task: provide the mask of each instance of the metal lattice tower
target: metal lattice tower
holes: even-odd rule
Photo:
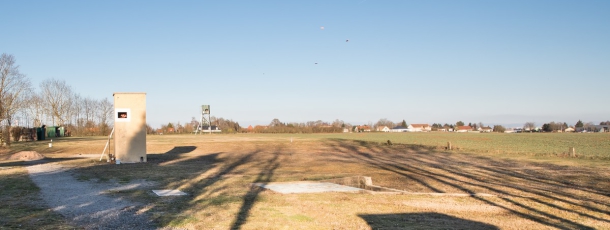
[[[195,134],[198,134],[200,131],[203,135],[204,132],[202,127],[207,126],[208,131],[211,135],[211,124],[210,105],[202,105],[201,116],[201,118],[198,126],[195,132]]]

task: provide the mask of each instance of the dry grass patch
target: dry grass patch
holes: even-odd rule
[[[29,178],[27,170],[21,166],[2,166],[0,169],[0,204],[0,229],[74,229],[74,227],[67,224],[63,217],[46,208],[43,201],[38,196],[38,188]]]
[[[348,140],[337,138],[322,138],[312,135],[248,135],[169,135],[148,137],[148,163],[115,165],[90,159],[78,159],[69,157],[84,151],[102,150],[104,140],[76,140],[54,143],[61,151],[47,150],[46,157],[73,168],[77,178],[94,182],[108,180],[124,181],[143,180],[156,182],[158,189],[180,189],[190,195],[181,197],[157,197],[149,190],[132,190],[109,193],[113,196],[120,196],[149,204],[142,212],[150,213],[159,226],[182,227],[193,229],[226,229],[230,228],[253,229],[329,229],[412,228],[431,229],[452,227],[469,229],[482,228],[525,229],[610,229],[610,182],[608,176],[608,162],[589,163],[581,159],[562,159],[563,163],[545,162],[545,158],[501,158],[484,154],[446,152],[435,149],[397,143],[391,146],[360,140]],[[459,197],[420,195],[381,195],[332,193],[310,194],[279,194],[251,187],[251,183],[277,182],[307,180],[315,181],[349,176],[371,176],[376,185],[414,192],[429,193],[489,193],[496,197]],[[31,148],[38,152],[46,150]]]

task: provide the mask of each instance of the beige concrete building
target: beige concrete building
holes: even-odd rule
[[[115,154],[115,159],[121,163],[126,163],[147,162],[146,149],[146,93],[114,93],[114,106],[115,110],[114,115],[114,132]]]

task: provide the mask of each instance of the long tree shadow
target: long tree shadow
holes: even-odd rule
[[[81,159],[83,158],[71,157],[65,157],[63,158],[45,158],[37,160],[16,160],[4,162],[0,163],[0,167],[8,167],[25,166],[29,166],[45,164],[52,163],[58,163],[73,160]]]
[[[531,184],[544,184],[547,186],[541,187],[527,186],[529,193],[542,197],[563,202],[574,206],[578,206],[593,211],[610,215],[610,212],[598,208],[582,205],[566,198],[573,197],[574,194],[564,192],[565,189],[572,189],[574,186],[565,186],[566,182],[560,183],[556,183],[541,179],[539,175],[533,176],[526,175],[522,173],[514,172],[509,173],[484,166],[480,166],[467,162],[461,162],[462,165],[468,165],[472,167],[480,167],[486,170],[494,172],[497,175],[501,175],[504,177],[495,177],[498,181],[488,181],[484,184],[477,184],[463,180],[456,180],[469,185],[478,186],[500,194],[529,199],[538,203],[542,203],[548,206],[568,212],[573,212],[583,216],[604,221],[606,220],[577,211],[561,207],[555,204],[549,203],[537,198],[520,196],[513,194],[509,194],[495,187],[505,187],[517,190],[521,190],[526,186],[517,186],[513,184],[499,182],[507,176],[512,176],[517,177]],[[450,174],[454,174],[469,179],[476,180],[476,176],[495,176],[493,175],[484,175],[473,173],[465,173],[453,165],[449,164],[447,158],[439,155],[436,159],[439,163],[432,163],[424,162],[420,159],[413,159],[423,164],[429,163],[432,166],[437,167]],[[581,197],[580,200],[607,206],[609,204],[601,200],[597,200],[586,197]],[[597,191],[584,187],[580,187],[577,189],[584,191],[604,196],[607,194],[602,191]],[[447,177],[443,174],[432,174],[437,177],[453,180],[456,178]],[[554,188],[545,188],[550,186],[554,186]]]
[[[536,222],[546,226],[562,229],[593,229],[583,220],[565,217],[557,213],[568,213],[585,219],[608,223],[608,210],[598,206],[608,205],[608,188],[594,185],[576,186],[581,184],[576,181],[547,176],[533,171],[519,171],[509,162],[488,158],[438,152],[434,150],[415,146],[388,146],[371,143],[342,140],[327,141],[323,146],[338,154],[326,154],[323,159],[340,164],[356,163],[382,172],[400,176],[396,184],[407,182],[418,184],[423,192],[445,193],[458,191],[473,194],[485,192],[499,196],[495,198],[472,196],[476,200],[502,209],[516,216]],[[257,188],[245,189],[249,183],[263,183],[273,181],[284,159],[283,148],[270,149],[266,146],[222,152],[202,152],[200,146],[176,146],[167,152],[148,155],[148,163],[119,165],[99,164],[74,170],[80,178],[113,178],[127,181],[141,179],[157,181],[156,188],[179,189],[189,193],[186,197],[160,198],[148,192],[143,195],[134,189],[133,193],[145,197],[150,204],[144,213],[165,213],[152,218],[162,227],[172,227],[195,221],[191,214],[228,207],[237,208],[228,225],[231,229],[241,229],[247,222],[262,190]],[[379,220],[382,225],[384,219],[393,222],[411,219],[437,218],[457,226],[475,226],[471,229],[494,229],[489,225],[481,224],[437,213],[408,214],[396,213],[379,215],[359,215],[375,229]],[[554,172],[561,169],[548,169],[546,165],[528,164]]]
[[[240,229],[243,224],[245,223],[256,200],[259,194],[263,189],[259,187],[252,187],[243,198],[243,202],[237,215],[230,229]],[[257,183],[262,182],[262,183],[269,182],[272,178],[276,169],[280,166],[279,159],[279,152],[275,152],[273,158],[267,162],[263,169],[259,173],[253,183]]]
[[[527,210],[531,213],[535,213],[543,217],[542,218],[530,215],[531,214],[525,215],[521,212],[517,212],[513,210],[509,210],[515,214],[531,220],[536,220],[541,221],[547,219],[560,219],[564,222],[576,226],[580,229],[591,229],[591,228],[569,220],[561,218],[553,214],[546,212],[544,212],[523,204],[514,200],[513,197],[524,197],[519,195],[514,195],[501,189],[483,184],[474,183],[459,179],[453,176],[447,176],[453,174],[462,176],[471,177],[460,172],[455,172],[447,170],[443,170],[447,173],[434,173],[416,168],[414,170],[396,166],[396,169],[406,171],[427,177],[443,184],[451,186],[460,189],[463,193],[473,194],[474,198],[482,201],[491,205],[498,206],[498,205],[484,198],[475,196],[476,191],[460,184],[475,186],[487,189],[497,194],[503,195],[500,198],[509,203]],[[526,199],[564,211],[573,212],[577,214],[602,221],[607,221],[596,217],[580,212],[560,207],[556,205],[533,198],[526,197]],[[535,191],[527,191],[538,195],[545,196],[545,194],[536,193]],[[502,184],[500,186],[517,188],[514,186]],[[552,224],[555,227],[561,227],[560,225]],[[385,164],[389,164],[389,162],[385,162]]]
[[[163,159],[159,164],[166,170],[173,165],[165,163],[174,162],[181,168],[190,172],[185,177],[181,177],[179,182],[169,183],[168,187],[177,187],[189,194],[188,197],[173,200],[173,207],[179,209],[177,213],[188,212],[190,213],[224,204],[233,202],[239,199],[242,203],[231,225],[231,229],[240,229],[249,216],[252,208],[263,189],[251,188],[241,195],[235,195],[240,191],[235,191],[232,187],[224,184],[235,175],[240,175],[236,178],[248,177],[251,175],[256,175],[254,179],[247,183],[267,182],[272,180],[275,171],[280,165],[281,148],[273,150],[270,155],[268,150],[255,149],[249,152],[231,153],[223,153],[224,158],[217,154],[212,154],[212,158],[208,158],[207,167],[201,165],[206,169],[196,170],[188,170],[195,169],[188,166],[199,163],[195,162],[208,155],[182,160],[179,158],[171,158]],[[171,223],[182,223],[191,220],[192,216],[176,214],[161,223],[162,226],[167,226]]]
[[[365,220],[372,229],[448,229],[448,227],[460,229],[485,230],[495,230],[500,228],[495,226],[475,221],[462,219],[444,214],[431,212],[424,213],[403,213],[381,214],[359,214],[358,216]]]
[[[246,221],[262,189],[251,189],[240,195],[235,195],[235,189],[224,184],[226,180],[237,174],[250,175],[255,175],[250,183],[271,181],[275,171],[279,166],[281,148],[270,150],[253,149],[248,151],[228,152],[210,152],[204,153],[198,152],[199,146],[175,146],[170,150],[163,153],[148,153],[146,163],[124,164],[117,165],[94,161],[92,165],[67,170],[77,182],[98,184],[97,186],[103,186],[110,191],[118,191],[116,186],[142,180],[151,181],[154,187],[138,186],[118,192],[109,193],[112,202],[122,200],[127,196],[143,203],[148,203],[143,215],[154,215],[154,213],[168,213],[161,216],[149,216],[161,227],[171,226],[175,223],[190,222],[191,217],[182,213],[205,209],[223,203],[222,196],[235,196],[228,201],[239,199],[242,203],[230,227],[238,230]],[[185,197],[157,198],[150,189],[176,189],[182,189],[190,195]],[[0,166],[5,167],[52,163],[59,163],[69,160],[83,158],[53,158],[39,161],[27,162],[16,162],[0,163]],[[62,200],[73,200],[83,196],[95,196],[99,194],[75,194],[60,198]],[[70,207],[75,207],[96,205],[94,199],[86,200],[90,203],[70,204]],[[55,172],[39,174],[47,178],[52,178]],[[113,208],[109,207],[105,210],[98,210],[104,213],[113,212]],[[59,184],[49,184],[50,188],[54,186],[62,186]],[[249,164],[256,167],[248,167]],[[50,207],[54,209],[60,207]],[[141,226],[145,229],[149,227]]]
[[[607,191],[599,187],[592,187],[576,188],[569,182],[556,178],[551,178],[525,172],[512,172],[511,167],[502,162],[488,158],[479,158],[474,162],[470,162],[474,158],[465,155],[461,156],[469,159],[460,159],[460,157],[451,157],[447,154],[434,151],[419,151],[427,153],[405,153],[411,150],[400,146],[387,147],[369,143],[365,144],[351,141],[339,140],[333,140],[326,143],[336,151],[349,155],[356,161],[361,161],[377,169],[394,173],[419,184],[433,192],[456,190],[466,193],[473,194],[482,191],[490,192],[499,196],[505,204],[483,197],[473,196],[473,198],[488,204],[502,208],[516,215],[545,225],[563,229],[594,229],[572,219],[567,219],[551,213],[552,209],[558,212],[568,213],[608,223],[608,219],[600,216],[608,215],[608,211],[594,207],[590,203],[601,205],[606,205]],[[575,210],[561,206],[576,206],[583,210]],[[492,168],[485,165],[500,165],[504,169]],[[551,199],[553,203],[545,201],[539,198]],[[573,201],[574,199],[589,202],[583,203]],[[553,189],[557,190],[551,195],[548,191]],[[569,188],[573,192],[561,191]],[[537,204],[532,208],[530,202]],[[535,165],[540,168],[545,165]],[[598,196],[592,199],[588,196]],[[484,177],[492,179],[479,179]]]

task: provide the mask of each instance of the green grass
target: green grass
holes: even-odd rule
[[[363,141],[362,145],[370,144],[367,142],[375,142],[381,144],[386,144],[388,139],[394,144],[404,144],[416,147],[439,149],[443,149],[447,146],[447,142],[451,142],[452,146],[456,151],[501,154],[514,154],[534,156],[552,156],[569,157],[568,151],[570,147],[574,147],[576,152],[576,157],[590,159],[599,159],[610,160],[610,134],[606,133],[455,133],[431,132],[429,133],[356,133],[334,134],[315,134],[285,135],[284,138],[321,139],[338,139],[359,141]]]
[[[210,199],[202,200],[197,202],[206,205],[220,206],[225,205],[232,203],[238,203],[242,201],[242,197],[236,196],[219,195]]]
[[[313,218],[303,215],[299,214],[298,214],[296,215],[289,216],[289,219],[292,220],[300,222],[310,222],[314,220]]]
[[[27,170],[22,167],[13,167],[15,168],[0,170],[0,204],[0,229],[74,229],[74,227],[67,224],[62,216],[44,207],[44,202],[38,199],[39,189],[29,178]]]

